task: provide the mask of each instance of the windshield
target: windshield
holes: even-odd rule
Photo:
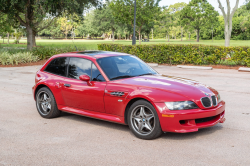
[[[153,75],[158,73],[155,71],[140,59],[134,56],[115,56],[113,57],[109,57],[101,58],[97,60],[98,63],[110,80],[132,77],[143,75]]]

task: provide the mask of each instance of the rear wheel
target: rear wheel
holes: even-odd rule
[[[162,134],[162,131],[160,125],[159,119],[156,111],[154,107],[148,102],[144,100],[139,100],[134,103],[131,106],[128,112],[128,124],[131,130],[135,136],[141,139],[148,139],[146,140],[154,139],[158,137]]]
[[[47,118],[54,118],[59,116],[60,115],[60,111],[58,110],[56,102],[52,93],[48,88],[44,87],[40,89],[39,89],[36,95],[36,106],[39,113],[42,117]]]

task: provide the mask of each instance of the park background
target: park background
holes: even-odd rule
[[[63,1],[21,1],[17,4],[15,0],[5,1],[1,0],[1,4],[5,4],[0,7],[0,63],[1,65],[31,62],[46,59],[55,54],[69,51],[84,50],[97,50],[100,44],[99,49],[117,51],[116,43],[128,46],[132,45],[134,10],[134,1],[130,0],[113,0],[105,1],[91,0]],[[157,52],[151,53],[149,58],[142,58],[143,60],[151,62],[152,56],[166,56],[175,57],[182,53],[182,58],[188,57],[186,52],[191,50],[193,61],[176,60],[176,64],[190,64],[202,65],[217,64],[250,66],[250,41],[250,4],[249,0],[226,0],[222,1],[212,0],[208,1],[204,0],[163,1],[159,0],[137,0],[136,19],[136,33],[137,43],[136,48],[140,48],[141,45],[160,45],[164,44],[173,45],[174,49],[179,49],[170,55],[163,55],[163,52]],[[112,49],[103,47],[103,44],[115,44]],[[231,17],[231,31],[230,28],[230,20],[225,21],[226,17]],[[225,33],[227,29],[225,23],[228,24],[229,32]],[[161,60],[156,63],[169,63]],[[138,52],[131,52],[140,57]],[[20,60],[14,58],[21,56]],[[204,49],[210,50],[204,53]],[[143,47],[144,50],[150,47]],[[199,49],[198,47],[192,45],[199,45]],[[224,48],[223,46],[228,47],[232,48]],[[120,49],[119,51],[127,52]],[[182,45],[181,49],[178,45]]]

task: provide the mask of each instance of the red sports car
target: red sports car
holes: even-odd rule
[[[50,58],[36,74],[33,92],[39,114],[45,118],[54,118],[59,116],[61,111],[72,113],[122,124],[127,124],[135,136],[142,139],[153,139],[159,137],[164,132],[176,132],[181,133],[194,132],[201,128],[212,126],[218,123],[223,123],[225,120],[224,116],[225,112],[225,102],[221,100],[218,92],[212,88],[191,80],[165,75],[159,74],[140,59],[135,56],[123,53],[100,51],[87,51],[83,52],[75,52],[56,55]]]

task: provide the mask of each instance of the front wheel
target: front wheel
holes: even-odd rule
[[[135,136],[141,139],[145,139],[147,140],[154,139],[158,137],[162,134],[162,132],[158,116],[156,111],[154,107],[148,102],[144,100],[139,100],[134,103],[131,106],[128,112],[128,124],[131,130]]]

